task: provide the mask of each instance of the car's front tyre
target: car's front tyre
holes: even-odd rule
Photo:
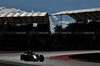
[[[40,55],[40,62],[43,62],[44,60],[44,56],[42,55]]]

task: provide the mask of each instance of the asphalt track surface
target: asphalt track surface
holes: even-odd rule
[[[37,51],[34,53],[43,54],[45,57],[45,61],[43,62],[35,62],[27,61],[29,62],[21,61],[20,58],[20,54],[24,52],[16,52],[18,51],[14,52],[3,52],[5,51],[0,52],[0,58],[1,62],[0,60],[0,66],[100,66],[100,63],[85,62],[79,61],[70,60],[66,60],[51,58],[52,57],[62,55],[78,54],[91,53],[100,53],[100,50],[89,50],[83,51],[79,50],[81,51],[48,51],[50,52],[45,51],[41,52],[43,51],[39,52],[39,50],[37,53]],[[9,63],[8,64],[8,65],[5,64]],[[6,61],[8,62],[5,62]],[[12,65],[9,65],[10,64]]]

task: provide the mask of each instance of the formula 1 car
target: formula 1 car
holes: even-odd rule
[[[38,61],[43,62],[44,60],[44,56],[43,55],[35,54],[34,52],[30,51],[28,52],[24,52],[24,53],[20,55],[20,60],[29,61]]]

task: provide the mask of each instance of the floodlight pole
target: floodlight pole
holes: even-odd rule
[[[62,15],[60,15],[60,19],[61,25],[61,34],[62,32]]]

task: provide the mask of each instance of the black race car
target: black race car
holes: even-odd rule
[[[43,55],[35,54],[34,52],[30,51],[28,52],[24,52],[24,53],[20,55],[20,60],[29,61],[38,61],[43,62],[44,60],[44,56]]]

